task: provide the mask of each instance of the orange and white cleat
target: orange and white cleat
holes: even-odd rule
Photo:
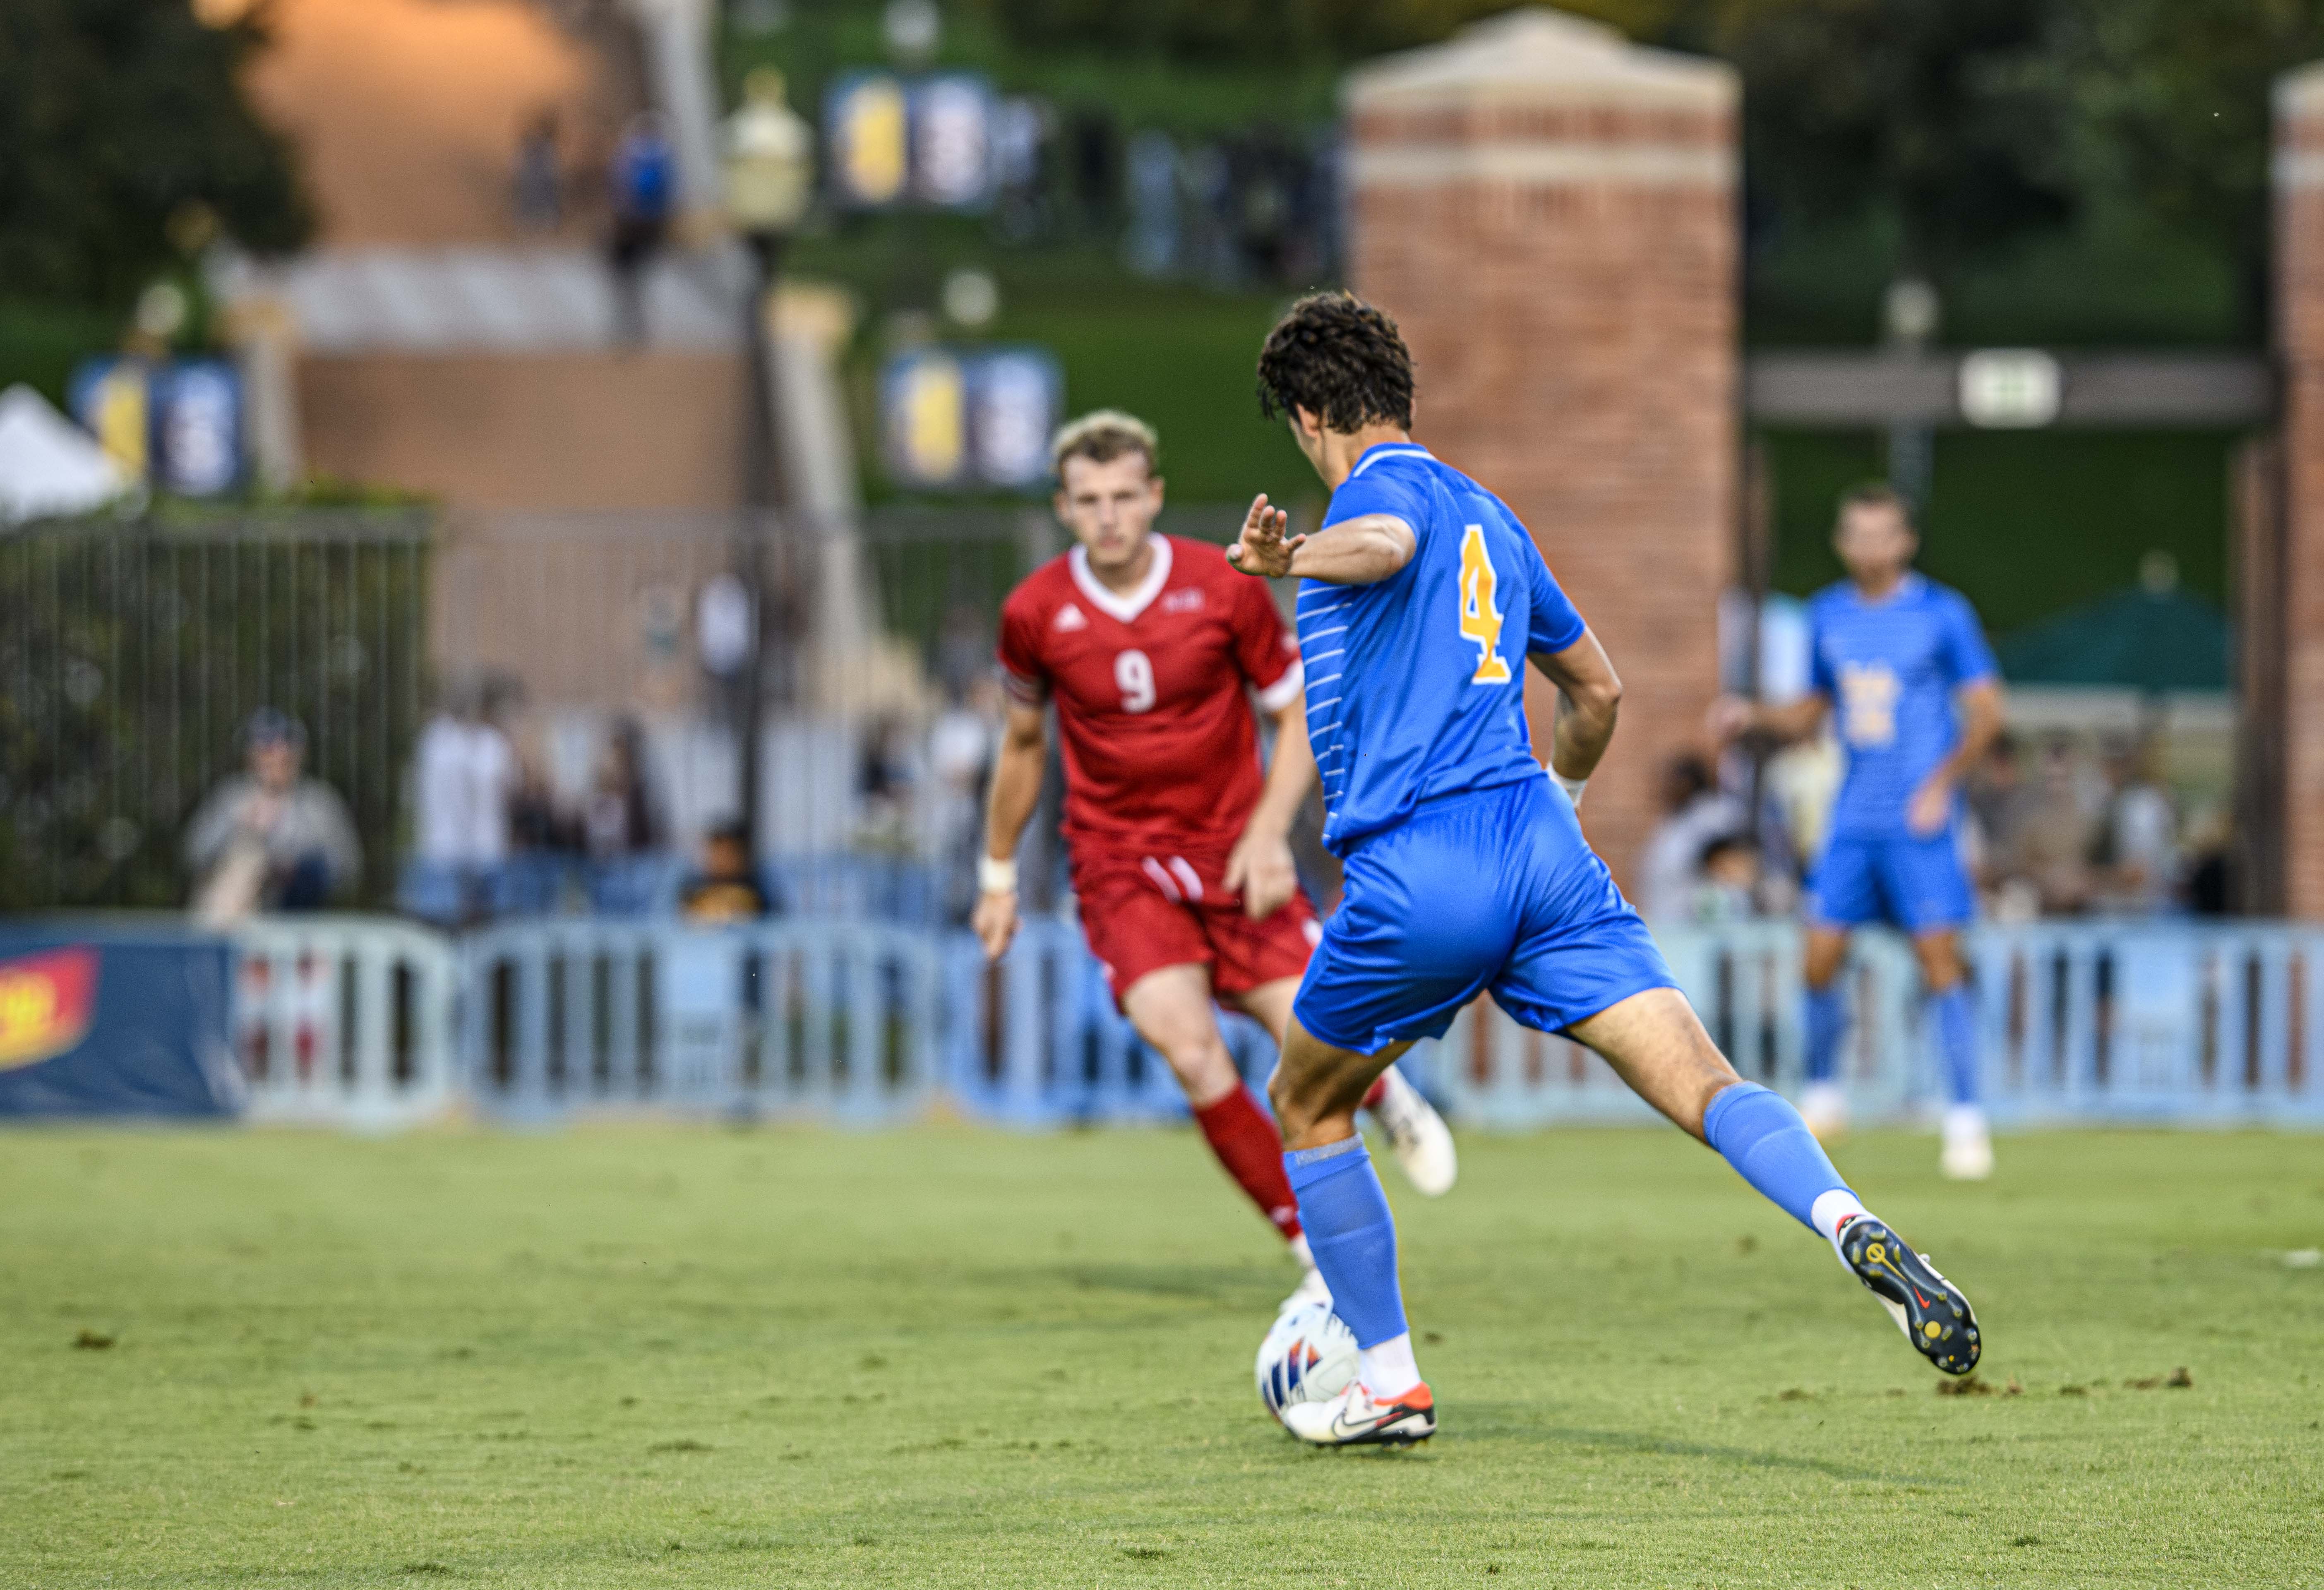
[[[1436,1419],[1431,1390],[1424,1382],[1389,1399],[1375,1399],[1358,1381],[1328,1400],[1291,1404],[1280,1415],[1285,1427],[1301,1440],[1318,1447],[1375,1445],[1403,1447],[1427,1440],[1436,1432]]]

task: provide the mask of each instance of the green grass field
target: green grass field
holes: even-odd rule
[[[2061,1134],[2003,1140],[2001,1178],[1967,1190],[1937,1182],[1928,1138],[1859,1136],[1839,1156],[1871,1204],[1931,1251],[1981,1306],[1991,1396],[1934,1396],[1937,1381],[1826,1251],[1675,1132],[1588,1132],[1466,1141],[1463,1184],[1440,1204],[1398,1195],[1408,1294],[1444,1433],[1412,1454],[1309,1453],[1266,1419],[1249,1379],[1251,1353],[1293,1274],[1187,1131],[1013,1137],[950,1126],[879,1135],[635,1125],[528,1136],[447,1130],[380,1142],[275,1132],[23,1131],[0,1157],[0,1585],[1582,1585],[2318,1584],[2324,1578],[2324,1272],[2283,1259],[2324,1239],[2324,1143],[2284,1135]]]

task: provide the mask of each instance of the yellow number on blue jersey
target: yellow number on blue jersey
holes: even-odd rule
[[[1482,526],[1471,523],[1465,527],[1462,558],[1460,631],[1463,640],[1480,646],[1480,656],[1471,683],[1509,683],[1512,675],[1498,649],[1504,621],[1496,602],[1497,575],[1486,547]]]
[[[1839,670],[1842,739],[1850,746],[1867,750],[1886,747],[1895,742],[1896,708],[1902,693],[1901,682],[1886,662],[1858,663],[1845,662]]]

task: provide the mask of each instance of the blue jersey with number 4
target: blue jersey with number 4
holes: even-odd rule
[[[1830,699],[1848,766],[1831,820],[1834,835],[1904,834],[1910,796],[1960,742],[1954,696],[1964,686],[1994,677],[1997,668],[1974,611],[1960,593],[1911,573],[1882,601],[1868,601],[1847,581],[1827,587],[1811,599],[1812,685]]]
[[[1303,580],[1296,608],[1308,725],[1328,810],[1323,843],[1337,855],[1409,816],[1422,800],[1545,776],[1531,750],[1522,694],[1526,655],[1561,651],[1582,637],[1584,624],[1515,515],[1489,492],[1412,443],[1391,443],[1368,448],[1330,502],[1322,530],[1368,514],[1390,513],[1412,528],[1415,555],[1395,576],[1375,584],[1345,586]]]

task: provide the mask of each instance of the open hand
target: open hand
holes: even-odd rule
[[[1950,781],[1941,777],[1931,777],[1915,790],[1907,807],[1906,817],[1908,830],[1917,837],[1932,837],[1945,827],[1951,816],[1953,790]]]
[[[1288,902],[1297,889],[1297,875],[1287,841],[1281,836],[1246,829],[1229,855],[1222,879],[1229,891],[1240,890],[1247,917],[1255,921],[1266,919]]]
[[[1756,712],[1752,701],[1739,696],[1724,694],[1713,701],[1707,716],[1707,728],[1713,741],[1723,745],[1739,737],[1755,726]]]
[[[980,892],[972,912],[971,926],[982,943],[989,960],[998,960],[1010,947],[1019,925],[1019,901],[1015,891],[991,892]]]
[[[1236,541],[1228,548],[1226,555],[1231,565],[1242,573],[1265,578],[1279,578],[1289,574],[1293,555],[1306,539],[1305,535],[1287,536],[1287,512],[1272,507],[1264,493],[1255,498]]]

